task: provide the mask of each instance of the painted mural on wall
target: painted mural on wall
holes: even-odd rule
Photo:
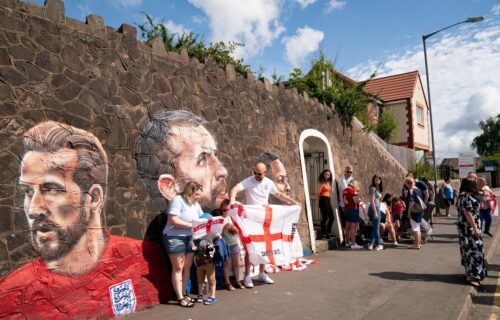
[[[257,155],[257,161],[266,164],[267,170],[270,174],[270,178],[274,181],[279,191],[284,193],[290,196],[291,188],[289,183],[286,169],[282,161],[278,157],[275,153],[266,152]]]
[[[138,171],[151,197],[159,209],[164,211],[169,201],[184,189],[185,184],[190,181],[195,181],[203,187],[203,193],[199,201],[204,211],[208,212],[212,209],[218,207],[221,201],[227,197],[227,190],[226,179],[229,173],[217,156],[218,149],[215,139],[205,127],[203,119],[186,110],[170,110],[165,109],[155,112],[145,124],[136,142],[135,149],[135,154]]]
[[[21,164],[18,189],[29,228],[31,244],[40,257],[12,272],[0,280],[0,317],[58,319],[114,316],[130,313],[149,305],[168,300],[169,296],[169,283],[165,261],[160,247],[148,242],[113,235],[101,225],[106,196],[108,169],[108,158],[99,140],[91,133],[65,124],[49,121],[34,126],[25,133],[23,141],[24,151]]]

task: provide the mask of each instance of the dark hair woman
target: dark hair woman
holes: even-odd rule
[[[486,267],[484,259],[483,243],[480,229],[479,216],[480,203],[474,195],[479,195],[476,181],[468,178],[462,180],[461,189],[457,202],[458,220],[457,226],[459,237],[459,241],[461,257],[461,263],[465,270],[465,275],[470,285],[479,287],[480,281],[484,279],[486,275]]]
[[[316,199],[318,199],[318,204],[321,214],[321,225],[322,237],[328,239],[333,238],[331,231],[334,219],[333,209],[331,203],[331,196],[333,176],[330,170],[326,169],[319,175],[319,179],[318,185],[316,191]]]
[[[375,250],[378,251],[383,250],[383,247],[381,243],[380,230],[380,223],[381,219],[380,210],[380,204],[381,194],[383,190],[382,178],[378,175],[375,174],[372,178],[371,184],[369,188],[369,197],[370,203],[368,211],[368,214],[373,225],[371,239],[368,245],[368,250],[372,250],[374,244],[376,245]]]

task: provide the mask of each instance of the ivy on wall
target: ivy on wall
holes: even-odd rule
[[[243,59],[237,59],[232,57],[232,55],[238,47],[244,46],[241,43],[230,41],[226,43],[221,41],[206,45],[200,37],[192,32],[187,32],[180,34],[174,33],[168,30],[165,26],[162,19],[159,23],[154,21],[150,15],[144,13],[147,22],[140,24],[136,24],[138,27],[144,40],[150,40],[158,36],[162,37],[166,51],[180,52],[185,47],[189,56],[197,58],[199,61],[203,61],[210,56],[216,65],[224,69],[228,63],[233,65],[236,72],[246,77],[248,72],[251,72],[249,65],[244,64]]]

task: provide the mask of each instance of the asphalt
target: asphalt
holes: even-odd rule
[[[309,266],[305,271],[282,272],[272,275],[275,284],[267,285],[254,282],[256,288],[240,290],[233,292],[222,290],[217,291],[218,303],[208,306],[198,304],[193,308],[182,308],[173,303],[159,306],[130,315],[129,319],[252,319],[406,319],[473,319],[471,315],[474,300],[481,296],[483,289],[478,292],[463,281],[456,226],[456,213],[452,211],[453,218],[435,217],[434,237],[420,250],[408,250],[409,241],[403,241],[399,247],[395,248],[390,244],[386,245],[384,250],[379,252],[363,250],[336,250],[310,256],[309,259],[318,259],[319,263]],[[494,218],[493,226],[494,238],[484,237],[486,256],[490,261],[495,251],[500,234],[498,218]],[[496,189],[497,196],[500,196],[500,189]]]

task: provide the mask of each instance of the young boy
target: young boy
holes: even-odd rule
[[[196,241],[197,247],[194,257],[194,262],[196,266],[198,287],[199,293],[197,297],[196,301],[201,303],[202,302],[206,305],[211,305],[216,303],[215,293],[216,289],[215,266],[213,261],[215,250],[213,242],[208,236],[205,236]],[[205,278],[208,280],[209,288],[209,296],[205,301],[203,293]]]

